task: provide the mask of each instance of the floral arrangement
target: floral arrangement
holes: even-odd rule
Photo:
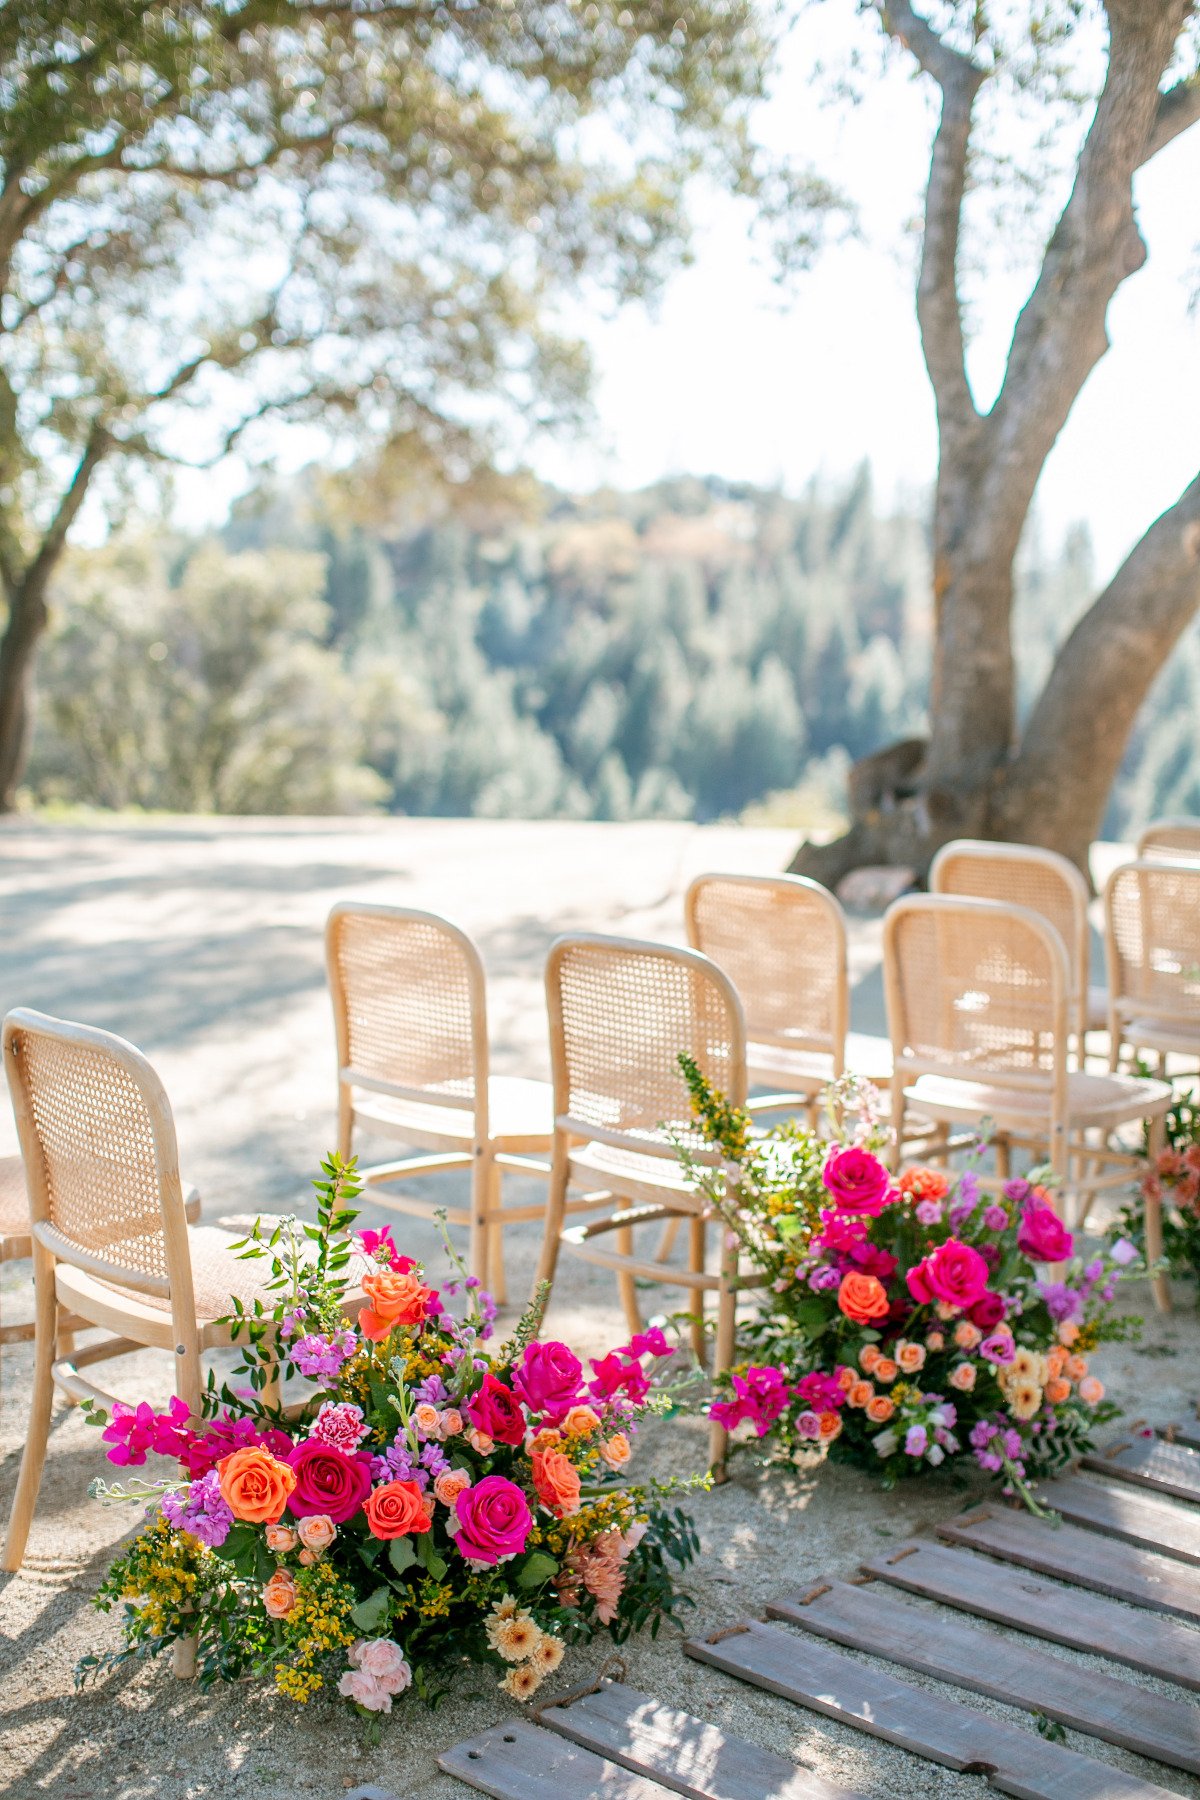
[[[162,1413],[146,1405],[92,1411],[114,1464],[127,1469],[155,1454],[181,1465],[177,1477],[92,1484],[101,1499],[149,1502],[146,1524],[110,1570],[96,1601],[103,1610],[122,1605],[124,1647],[114,1658],[87,1657],[81,1672],[194,1638],[202,1683],[258,1674],[298,1703],[333,1688],[366,1715],[385,1714],[409,1687],[432,1704],[465,1663],[492,1668],[509,1697],[528,1701],[571,1644],[605,1627],[617,1641],[646,1624],[653,1632],[681,1604],[669,1567],[687,1565],[698,1547],[688,1518],[660,1504],[674,1483],[632,1487],[625,1477],[640,1418],[660,1401],[652,1380],[671,1350],[661,1330],[646,1331],[584,1369],[565,1343],[539,1341],[540,1296],[502,1347],[488,1350],[495,1307],[455,1259],[454,1276],[439,1292],[385,1230],[352,1234],[355,1166],[330,1157],[318,1183],[318,1223],[278,1222],[267,1237],[256,1227],[242,1254],[269,1258],[274,1308],[231,1317],[245,1385],[210,1384],[199,1420],[177,1399]],[[271,1401],[275,1361],[289,1382],[287,1411]],[[352,1325],[345,1308],[352,1283],[365,1299]]]
[[[724,1169],[705,1168],[683,1154],[688,1166],[763,1281],[763,1305],[740,1325],[740,1343],[751,1355],[722,1381],[710,1415],[773,1458],[824,1447],[830,1457],[877,1470],[887,1485],[966,1457],[1033,1506],[1028,1479],[1059,1469],[1088,1446],[1095,1425],[1117,1414],[1086,1358],[1100,1341],[1127,1336],[1139,1323],[1111,1312],[1117,1279],[1144,1270],[1127,1238],[1085,1263],[1037,1177],[1004,1181],[990,1194],[973,1168],[956,1176],[928,1167],[909,1168],[895,1180],[875,1153],[882,1141],[869,1094],[855,1087],[856,1130],[829,1144],[793,1122],[752,1139],[749,1119],[712,1089],[690,1058],[680,1057],[701,1131],[726,1159]],[[834,1094],[836,1125],[848,1093]]]
[[[1162,1208],[1163,1250],[1171,1274],[1200,1280],[1200,1100],[1193,1090],[1181,1095],[1165,1116],[1165,1147],[1151,1160],[1148,1147],[1141,1183],[1142,1196],[1122,1212],[1116,1229],[1140,1247],[1144,1245],[1144,1198],[1154,1196],[1167,1203]]]

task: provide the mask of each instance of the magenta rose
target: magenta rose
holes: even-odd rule
[[[891,1184],[890,1176],[878,1158],[860,1147],[852,1147],[832,1155],[826,1163],[822,1177],[824,1185],[840,1209],[847,1212],[878,1216],[887,1203]]]
[[[969,1309],[969,1320],[985,1332],[989,1332],[1006,1317],[1007,1307],[1003,1297],[987,1290]]]
[[[976,1250],[951,1237],[906,1273],[906,1281],[912,1296],[920,1305],[939,1300],[957,1309],[966,1310],[979,1301],[986,1288],[989,1272],[986,1262]]]
[[[1021,1252],[1033,1262],[1055,1263],[1066,1260],[1073,1254],[1074,1245],[1073,1236],[1063,1225],[1050,1206],[1039,1203],[1025,1209],[1018,1232],[1017,1243]]]
[[[460,1492],[453,1505],[460,1525],[454,1540],[460,1553],[471,1561],[492,1565],[518,1554],[524,1547],[534,1522],[525,1495],[517,1485],[504,1477],[491,1475]]]
[[[523,1441],[525,1430],[525,1421],[517,1395],[489,1371],[485,1376],[482,1386],[467,1404],[466,1411],[474,1427],[496,1442],[517,1445]]]
[[[582,1364],[564,1343],[552,1341],[544,1343],[536,1342],[526,1345],[522,1367],[513,1375],[513,1388],[531,1414],[544,1414],[553,1419],[561,1418],[578,1401],[582,1376]]]
[[[334,1523],[342,1524],[358,1512],[371,1490],[371,1456],[365,1452],[349,1454],[315,1439],[308,1439],[295,1447],[286,1458],[296,1477],[296,1483],[288,1502],[291,1513],[298,1518],[319,1514],[327,1515]]]

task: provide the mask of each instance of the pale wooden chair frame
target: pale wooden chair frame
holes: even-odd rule
[[[756,976],[738,981],[739,969],[727,970],[736,985],[746,1018],[747,1081],[786,1086],[786,1092],[771,1098],[779,1106],[800,1104],[815,1127],[818,1097],[845,1072],[849,1006],[847,936],[844,912],[834,895],[816,881],[798,876],[711,872],[696,876],[685,894],[685,920],[688,945],[724,967],[719,950],[704,925],[704,901],[720,889],[732,889],[727,904],[731,916],[737,913],[737,890],[769,899],[783,912],[793,914],[796,934],[804,933],[815,917],[834,939],[834,976],[827,1028],[805,1017],[806,998],[802,991],[794,992],[795,1025],[780,1030],[756,1016]],[[828,1059],[828,1069],[809,1070],[792,1062],[798,1056]],[[748,909],[745,918],[747,950],[753,955],[753,931],[759,917]]]
[[[1194,817],[1178,816],[1158,819],[1148,824],[1139,835],[1136,843],[1134,860],[1141,862],[1153,860],[1190,861],[1200,859],[1200,819]]]
[[[466,932],[442,916],[415,909],[347,901],[334,905],[326,925],[326,961],[335,1025],[338,1094],[337,1147],[342,1157],[350,1156],[356,1124],[393,1136],[425,1153],[363,1168],[359,1175],[378,1203],[402,1214],[431,1220],[442,1211],[449,1223],[469,1228],[468,1268],[500,1303],[506,1300],[502,1236],[504,1224],[544,1219],[544,1204],[503,1207],[502,1178],[504,1171],[547,1176],[551,1131],[523,1134],[494,1134],[489,1112],[490,1055],[485,972],[479,950]],[[340,936],[347,921],[378,921],[382,930],[401,930],[406,926],[440,935],[460,961],[469,992],[471,1096],[399,1084],[354,1067],[351,1058],[350,1001],[340,958]],[[455,1169],[471,1170],[470,1207],[444,1207],[410,1195],[376,1192],[381,1187]],[[394,1120],[369,1105],[371,1094],[399,1104]],[[450,1120],[453,1112],[470,1114],[471,1126],[466,1134]],[[406,1104],[431,1115],[413,1122],[400,1116]],[[445,1130],[436,1123],[437,1108],[446,1114]],[[547,1120],[551,1109],[549,1085],[545,1085]],[[356,1102],[356,1090],[367,1098]]]
[[[639,940],[592,934],[559,937],[550,948],[545,971],[555,1105],[555,1130],[544,1240],[537,1281],[553,1284],[560,1250],[616,1273],[629,1327],[634,1332],[643,1324],[635,1286],[638,1278],[685,1288],[696,1302],[692,1331],[693,1347],[702,1362],[706,1351],[703,1311],[705,1293],[718,1296],[713,1375],[729,1369],[735,1355],[737,1293],[760,1283],[752,1278],[739,1280],[739,1248],[723,1234],[719,1273],[706,1273],[706,1225],[709,1209],[703,1196],[678,1183],[676,1147],[664,1133],[629,1132],[605,1127],[570,1113],[571,1077],[569,1048],[564,1018],[562,972],[568,957],[579,954],[626,963],[631,959],[681,968],[709,984],[727,1021],[732,1066],[724,1088],[731,1105],[744,1107],[747,1088],[745,1026],[741,1003],[732,981],[716,964],[698,952]],[[635,1254],[633,1235],[636,1226],[683,1219],[690,1223],[687,1269]],[[572,1187],[585,1189],[575,1206],[580,1210],[609,1209],[602,1218],[571,1227],[563,1226]],[[710,1459],[719,1479],[724,1477],[728,1433],[714,1422],[710,1431]],[[602,1156],[603,1149],[622,1151],[638,1160],[628,1172]],[[719,1166],[723,1160],[717,1152],[697,1148],[695,1162]],[[609,1250],[596,1240],[613,1232],[617,1248]],[[655,1162],[664,1166],[664,1179],[656,1178]],[[674,1181],[665,1178],[667,1164],[675,1173]]]
[[[892,1091],[893,1167],[898,1169],[905,1107],[910,1104],[946,1126],[990,1115],[997,1135],[1035,1150],[1048,1148],[1051,1167],[1064,1185],[1071,1180],[1072,1157],[1117,1171],[1107,1177],[1087,1175],[1087,1192],[1126,1181],[1138,1158],[1135,1153],[1107,1147],[1109,1134],[1123,1124],[1141,1120],[1149,1123],[1151,1155],[1161,1144],[1172,1091],[1166,1084],[1115,1076],[1094,1076],[1068,1070],[1067,1052],[1071,980],[1069,958],[1060,936],[1040,912],[975,897],[934,894],[905,896],[893,904],[883,920],[884,985],[895,1066]],[[1014,945],[1035,946],[1049,979],[1045,1026],[1038,1033],[1052,1061],[1048,1072],[1016,1071],[980,1060],[964,1070],[950,1030],[951,997],[945,994],[945,1055],[913,1056],[900,966],[903,953],[899,941],[907,918],[933,912],[962,922],[994,943],[1007,935]],[[968,1097],[949,1099],[921,1082],[923,1077],[948,1077],[967,1090],[974,1084],[990,1096],[986,1103],[971,1104]],[[1147,1259],[1155,1263],[1162,1255],[1161,1204],[1146,1200]],[[1159,1310],[1170,1310],[1170,1291],[1165,1276],[1152,1282]],[[1099,1151],[1086,1145],[1086,1131],[1100,1131],[1105,1145]]]
[[[1021,874],[1035,869],[1059,883],[1064,891],[1064,912],[1071,920],[1070,936],[1062,932],[1056,919],[1044,914],[1062,938],[1068,957],[1071,1028],[1078,1040],[1080,1067],[1083,1063],[1086,1031],[1104,1029],[1108,1019],[1107,994],[1089,987],[1090,939],[1088,885],[1078,868],[1065,855],[1037,846],[960,838],[949,842],[938,851],[931,865],[928,882],[929,892],[994,899],[1006,905],[1024,906],[1040,913],[1042,909],[1021,896]],[[996,892],[997,882],[988,882],[987,875],[1000,876],[1006,865],[1012,870],[1011,892]],[[972,865],[979,870],[980,886],[960,885],[963,879],[969,881]]]
[[[1173,1007],[1158,999],[1138,998],[1133,982],[1133,966],[1121,951],[1122,932],[1116,917],[1119,891],[1134,886],[1140,908],[1145,909],[1147,894],[1164,881],[1180,882],[1200,890],[1200,862],[1152,857],[1117,866],[1110,876],[1104,890],[1105,941],[1108,966],[1110,1069],[1117,1070],[1126,1044],[1134,1054],[1151,1050],[1157,1059],[1159,1073],[1165,1075],[1167,1055],[1178,1054],[1194,1061],[1200,1054],[1200,1007],[1194,1002]],[[1200,964],[1200,942],[1196,946],[1196,961]],[[1136,1024],[1144,1028],[1136,1033],[1131,1030]]]
[[[11,1571],[21,1567],[42,1477],[56,1386],[77,1401],[86,1398],[111,1407],[114,1398],[80,1372],[90,1365],[145,1348],[171,1351],[175,1360],[175,1391],[196,1418],[202,1414],[201,1352],[232,1342],[230,1326],[197,1317],[186,1205],[179,1171],[176,1132],[168,1098],[156,1071],[133,1045],[106,1031],[58,1020],[28,1009],[16,1009],[4,1019],[2,1044],[29,1194],[35,1293],[34,1364],[29,1427],[0,1566]],[[123,1100],[132,1089],[151,1140],[166,1273],[161,1275],[116,1261],[77,1242],[55,1223],[50,1173],[37,1122],[33,1088],[21,1055],[24,1043],[33,1038],[79,1049],[102,1071],[117,1070],[124,1079]],[[74,1330],[96,1327],[110,1335],[78,1352],[70,1341]],[[139,1293],[169,1300],[169,1311],[138,1301]],[[187,1648],[176,1659],[177,1673],[190,1673]]]

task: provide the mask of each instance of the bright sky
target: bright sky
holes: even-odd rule
[[[831,251],[786,295],[776,286],[739,205],[718,196],[701,209],[695,265],[675,278],[653,315],[633,307],[612,321],[581,320],[598,368],[599,435],[587,448],[547,448],[539,472],[570,487],[642,485],[666,473],[713,473],[798,489],[816,472],[839,478],[869,457],[883,496],[924,488],[934,475],[936,442],[933,409],[915,325],[911,244],[903,230],[916,214],[928,161],[932,115],[932,85],[895,69],[859,107],[817,108],[805,81],[812,42],[795,42],[763,125],[771,143],[811,156],[863,206],[866,240]],[[1189,313],[1189,295],[1200,282],[1200,132],[1199,127],[1160,155],[1139,177],[1137,202],[1149,263],[1121,289],[1109,312],[1111,349],[1086,386],[1045,472],[1037,504],[1049,536],[1082,519],[1092,532],[1103,577],[1200,469],[1200,313]],[[980,403],[991,401],[1031,269],[990,269],[974,311],[970,366]]]

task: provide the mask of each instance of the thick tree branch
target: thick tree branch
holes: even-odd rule
[[[988,556],[1014,555],[1041,470],[1089,374],[1108,348],[1107,307],[1121,283],[1144,264],[1146,252],[1133,215],[1132,177],[1145,158],[1158,115],[1161,83],[1191,0],[1160,0],[1152,6],[1133,0],[1109,0],[1110,46],[1106,78],[1080,158],[1073,190],[1052,237],[1035,286],[1016,324],[1002,389],[987,422],[989,478],[978,498],[978,513]]]
[[[1161,94],[1154,123],[1141,161],[1143,165],[1193,125],[1200,121],[1200,74],[1187,81],[1180,82]]]
[[[41,596],[51,572],[63,550],[68,533],[81,508],[94,473],[114,442],[106,425],[98,421],[93,425],[75,470],[36,552],[26,569],[20,583],[21,588]]]
[[[1049,843],[1056,832],[1087,841],[1096,834],[1135,719],[1159,671],[1200,606],[1200,475],[1150,528],[1064,642],[1029,721],[1006,785],[1008,804],[1019,806],[1023,817],[1045,815]]]
[[[978,417],[966,370],[965,346],[957,264],[974,102],[986,75],[974,62],[949,46],[905,0],[880,0],[879,10],[884,28],[915,57],[921,69],[936,80],[942,93],[941,117],[934,141],[926,197],[922,254],[917,291],[917,309],[923,352],[934,393],[944,448],[952,455],[959,449],[963,436],[977,425]]]

